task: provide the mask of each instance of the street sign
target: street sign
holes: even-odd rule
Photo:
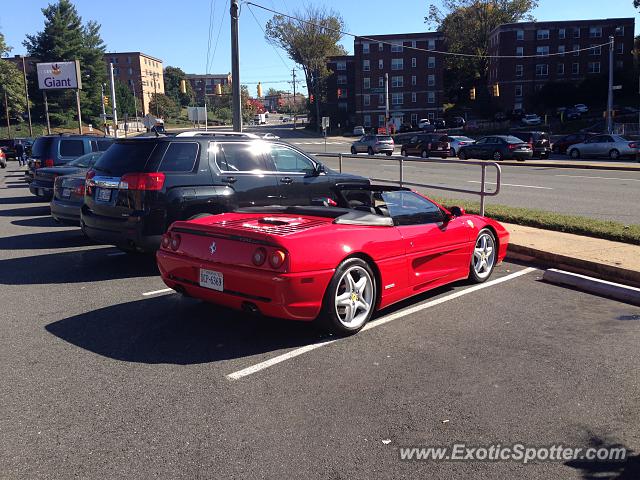
[[[193,122],[198,122],[206,120],[206,111],[205,107],[187,107],[188,119]]]
[[[383,87],[373,87],[375,88],[371,88],[371,93],[376,94],[381,94],[385,93],[385,88]]]
[[[328,117],[322,117],[322,129],[324,129],[325,130],[329,128],[330,122],[330,118]]]
[[[143,117],[143,124],[146,128],[150,129],[154,127],[156,125],[157,121],[156,117],[151,114],[148,114]]]
[[[613,88],[611,89],[616,90],[620,90],[622,89],[622,85],[615,85],[611,87]]]
[[[82,89],[79,60],[74,61],[64,62],[36,63],[39,89],[44,90],[77,89]]]

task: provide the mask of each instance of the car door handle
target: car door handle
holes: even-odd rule
[[[232,176],[229,176],[225,177],[225,182],[230,183],[235,183],[237,181],[236,177]]]
[[[280,178],[280,182],[286,184],[290,184],[294,181],[293,180],[292,178],[287,176],[288,177],[282,177]]]

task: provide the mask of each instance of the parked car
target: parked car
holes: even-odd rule
[[[429,126],[431,125],[431,121],[429,119],[425,118],[421,119],[420,119],[418,123],[418,127],[419,129],[423,129],[427,126]]]
[[[63,165],[87,153],[100,151],[104,151],[115,141],[111,138],[105,137],[98,137],[94,135],[50,135],[37,138],[32,146],[31,155],[28,162],[28,168],[25,174],[25,181],[30,183],[35,176],[35,171],[42,167],[50,167]]]
[[[453,128],[458,128],[463,127],[466,123],[465,119],[463,117],[459,116],[454,116],[456,117],[452,117],[449,121],[449,125]]]
[[[393,137],[394,139],[394,145],[399,145],[401,146],[409,142],[416,134],[415,132],[406,132],[408,133],[403,133],[397,134]]]
[[[355,126],[353,130],[353,135],[356,136],[361,136],[365,135],[365,130],[363,126]]]
[[[437,129],[442,129],[446,128],[446,123],[445,119],[441,118],[436,118],[434,122],[434,127]]]
[[[620,135],[598,135],[588,138],[584,142],[571,145],[568,149],[568,153],[571,158],[607,157],[613,160],[616,160],[622,157],[635,156],[638,154],[638,150],[640,143]]]
[[[103,152],[92,152],[84,155],[61,166],[55,167],[44,167],[38,168],[35,172],[35,176],[33,180],[29,185],[29,189],[32,194],[47,200],[51,200],[54,192],[54,183],[58,177],[79,173],[85,174],[95,163],[101,156]]]
[[[349,181],[368,184],[368,179],[333,171],[293,146],[277,140],[269,141],[227,131],[226,135],[160,137],[125,139],[118,139],[87,173],[84,203],[81,210],[81,227],[87,236],[100,243],[115,245],[126,252],[150,251],[158,248],[161,236],[172,222],[196,217],[203,214],[225,212],[241,207],[277,204],[282,205],[310,205],[319,197],[326,197],[336,183]]]
[[[579,104],[575,104],[574,107],[575,110],[581,113],[587,113],[589,109],[585,104],[581,104],[581,103]]]
[[[555,153],[566,154],[569,147],[575,144],[581,143],[593,135],[586,133],[579,133],[575,134],[566,135],[553,143],[552,150]]]
[[[427,158],[431,156],[438,156],[445,159],[449,154],[450,147],[447,135],[433,134],[418,134],[413,136],[410,140],[401,147],[401,156],[419,156],[423,158]]]
[[[563,117],[564,120],[576,120],[581,118],[582,117],[582,113],[576,109],[574,108],[568,108],[564,110]]]
[[[352,154],[362,153],[364,152],[370,155],[379,154],[383,153],[389,156],[393,154],[394,148],[394,142],[392,137],[388,135],[365,135],[358,140],[352,143],[351,150]]]
[[[337,206],[315,207],[261,207],[174,223],[163,237],[156,257],[161,276],[167,286],[185,295],[230,308],[268,316],[303,321],[317,320],[330,330],[342,335],[354,334],[362,328],[377,310],[431,289],[463,279],[479,283],[489,278],[496,264],[505,258],[510,233],[499,223],[486,217],[466,214],[459,206],[449,210],[419,194],[403,187],[359,185],[342,185],[337,188]]]
[[[6,155],[4,151],[0,149],[0,168],[4,169],[7,165],[7,160]]]
[[[521,118],[521,122],[523,125],[532,126],[541,125],[542,121],[541,117],[536,114],[526,114]]]
[[[450,147],[450,151],[449,155],[452,157],[456,157],[458,153],[460,147],[473,144],[476,141],[466,136],[456,135],[449,135],[447,138]]]
[[[275,140],[280,139],[280,137],[274,134],[269,132],[270,133],[265,133],[262,137],[263,139],[270,140]]]
[[[50,205],[51,215],[56,222],[73,226],[80,226],[81,208],[84,202],[85,186],[85,179],[86,173],[77,173],[57,177],[54,182],[53,196]]]
[[[411,124],[407,123],[402,123],[404,124],[401,124],[398,130],[399,133],[402,133],[411,132],[417,129]]]
[[[532,147],[533,153],[533,157],[538,157],[542,159],[549,158],[551,151],[551,146],[548,133],[540,131],[514,131],[510,133],[524,142],[529,143]]]
[[[498,161],[506,159],[515,159],[523,161],[532,158],[533,150],[529,144],[516,137],[509,135],[486,136],[478,140],[473,144],[460,147],[458,154],[459,159],[475,158],[480,159],[492,159]]]

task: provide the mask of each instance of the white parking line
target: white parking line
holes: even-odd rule
[[[609,177],[579,175],[557,174],[553,176],[560,177],[580,178],[595,179],[608,180],[631,181],[640,182],[640,179],[625,178]]]
[[[164,289],[148,292],[142,293],[143,296],[148,296],[157,295],[170,292],[173,293],[176,291],[170,288],[166,288]]]
[[[109,253],[106,255],[111,257],[115,256],[119,256],[126,255],[128,254],[125,252],[112,252],[114,253]]]
[[[361,331],[365,331],[429,308],[482,289],[512,280],[521,276],[537,270],[536,268],[528,267],[521,270],[497,279],[493,280],[467,288],[446,296],[383,316],[367,324]],[[237,380],[313,350],[331,344],[341,339],[338,338],[304,346],[246,368],[231,373],[226,376],[228,380]]]
[[[552,190],[554,189],[550,187],[536,186],[526,185],[516,184],[502,183],[501,181],[501,186],[505,186],[518,187],[524,188],[543,189]],[[466,182],[469,183],[481,184],[481,181],[477,181],[472,180]],[[485,181],[485,183],[490,184],[496,184],[496,182],[493,182]]]

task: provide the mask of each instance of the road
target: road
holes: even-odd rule
[[[0,173],[0,337],[3,343],[0,352],[0,477],[7,479],[287,478],[388,479],[440,478],[445,479],[638,478],[640,439],[639,371],[640,308],[543,283],[540,271],[508,262],[497,268],[491,281],[477,291],[462,283],[414,298],[379,314],[369,328],[350,338],[328,337],[308,324],[251,317],[165,292],[152,257],[124,255],[113,247],[90,244],[76,228],[61,227],[51,220],[47,204],[37,202],[19,182],[19,171],[12,167]],[[540,446],[555,443],[580,447],[618,444],[633,450],[623,462],[550,461],[534,463],[471,461],[400,461],[400,447],[447,445],[460,442],[472,445],[521,443]]]
[[[604,220],[611,220],[628,224],[640,224],[640,210],[634,207],[640,204],[640,172],[573,169],[545,167],[510,166],[502,165],[502,186],[499,195],[488,200],[487,205],[492,203],[544,210],[558,213],[583,216]],[[479,189],[480,168],[456,164],[452,165],[427,164],[417,161],[405,166],[405,180],[409,182],[446,186],[465,189]],[[362,159],[344,159],[343,170],[377,178],[398,179],[398,163],[390,159],[386,161],[373,160],[362,154]],[[290,128],[278,126],[265,126],[248,130],[259,132],[270,131],[308,152],[324,152],[324,140],[316,138],[304,138],[304,133],[292,132]],[[333,137],[327,143],[327,153],[349,153],[351,139]],[[477,196],[452,193],[433,189],[426,192],[443,197],[477,200]],[[322,158],[323,162],[333,168],[338,168],[338,160]],[[487,180],[495,183],[495,174]],[[551,158],[567,158],[561,155],[555,155]]]

